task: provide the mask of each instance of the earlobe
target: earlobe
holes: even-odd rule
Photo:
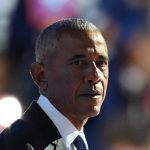
[[[31,64],[30,73],[34,81],[40,89],[45,91],[47,88],[47,78],[46,77],[44,68],[42,64],[35,62]]]

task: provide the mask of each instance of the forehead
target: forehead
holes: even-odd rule
[[[67,55],[69,53],[74,54],[78,53],[82,53],[93,54],[93,53],[98,54],[105,53],[106,56],[107,54],[107,47],[104,39],[102,35],[99,31],[71,31],[64,34],[63,34],[59,41],[58,45],[58,49],[59,53],[65,53]]]

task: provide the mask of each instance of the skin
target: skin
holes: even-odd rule
[[[62,36],[58,44],[57,49],[53,55],[47,53],[44,60],[42,64],[37,63],[33,63],[31,67],[31,72],[34,79],[40,88],[42,94],[46,96],[57,109],[62,113],[74,124],[77,129],[81,130],[81,129],[90,117],[93,117],[99,114],[101,107],[105,97],[107,88],[108,80],[108,52],[106,44],[100,32],[96,31],[94,32],[88,31],[79,31],[80,33],[76,32],[77,36],[73,36],[74,32],[72,31]],[[82,32],[84,33],[82,37]]]

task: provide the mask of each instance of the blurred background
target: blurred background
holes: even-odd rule
[[[32,101],[38,99],[39,94],[36,86],[32,80],[29,73],[30,65],[34,60],[34,47],[36,38],[40,31],[49,24],[59,19],[71,17],[82,17],[92,22],[100,28],[107,42],[109,51],[110,63],[109,61],[110,73],[107,95],[100,114],[98,117],[90,119],[85,128],[85,131],[90,149],[95,150],[104,150],[105,144],[108,145],[107,141],[110,137],[111,134],[106,134],[107,127],[112,131],[114,126],[118,128],[115,124],[116,123],[121,126],[122,118],[127,118],[124,120],[130,124],[134,124],[133,128],[137,128],[142,131],[146,128],[146,133],[149,133],[149,119],[141,119],[144,118],[149,118],[150,110],[150,0],[93,0],[89,1],[85,0],[0,0],[0,132],[22,114]],[[140,123],[142,124],[140,129],[135,126]],[[110,150],[119,150],[121,149],[116,149],[106,148]]]

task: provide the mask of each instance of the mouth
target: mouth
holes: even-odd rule
[[[79,95],[82,97],[92,98],[96,99],[101,97],[102,96],[102,92],[98,91],[89,91],[91,92],[86,92],[82,94]]]

